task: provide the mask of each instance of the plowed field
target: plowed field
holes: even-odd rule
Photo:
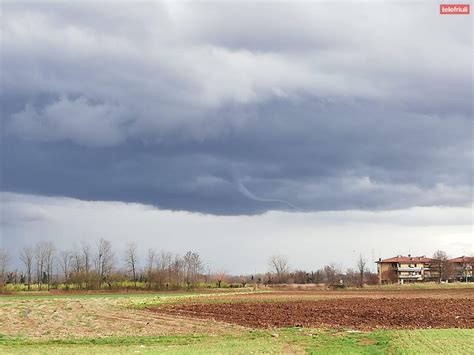
[[[433,299],[429,298],[346,298],[342,299],[311,301],[244,302],[236,303],[203,303],[171,305],[155,308],[151,311],[163,314],[214,320],[256,328],[281,327],[345,327],[357,329],[390,328],[396,329],[407,328],[474,328],[474,307],[472,299],[462,298]]]

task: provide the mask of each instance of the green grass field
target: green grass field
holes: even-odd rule
[[[297,353],[314,353],[337,354],[343,353],[358,354],[470,354],[474,353],[474,330],[445,329],[441,330],[432,329],[411,331],[404,330],[364,332],[356,333],[331,330],[290,328],[273,331],[248,331],[238,335],[213,336],[202,334],[174,336],[110,337],[86,339],[68,338],[42,341],[16,337],[0,336],[0,353],[138,353]]]
[[[156,316],[144,308],[158,304],[186,302],[222,302],[223,298],[231,301],[248,298],[249,292],[217,293],[110,294],[38,295],[13,295],[0,297],[0,353],[62,353],[66,354],[77,353],[171,353],[175,354],[206,353],[232,354],[237,353],[294,353],[353,354],[474,354],[474,329],[435,329],[359,331],[350,329],[317,329],[303,328],[251,329],[212,321]],[[324,297],[344,297],[353,293],[325,293],[321,291],[304,295],[312,299]],[[282,296],[276,292],[265,292],[260,294],[269,302]],[[364,291],[368,297],[381,297],[387,291]],[[461,296],[470,295],[465,289]],[[296,293],[293,298],[302,298]]]

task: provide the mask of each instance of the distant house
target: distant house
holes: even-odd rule
[[[378,271],[379,281],[382,284],[398,283],[403,284],[407,282],[419,282],[436,280],[438,276],[438,272],[433,267],[433,259],[422,256],[412,256],[410,255],[406,256],[398,255],[398,256],[386,259],[380,259],[376,262]]]
[[[461,281],[470,282],[474,281],[473,274],[474,261],[474,257],[461,256],[447,261],[452,265],[453,270],[453,276],[454,280]]]

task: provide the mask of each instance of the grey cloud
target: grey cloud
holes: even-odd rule
[[[11,131],[22,138],[43,141],[69,140],[77,144],[97,146],[104,146],[115,145],[122,142],[125,138],[123,131],[126,124],[126,116],[119,107],[111,106],[107,104],[96,104],[89,102],[83,97],[72,99],[63,96],[53,103],[43,108],[39,111],[29,104],[21,111],[12,115],[11,123],[8,127]]]
[[[289,201],[303,210],[372,209],[400,208],[421,205],[465,205],[470,203],[470,169],[468,163],[471,159],[469,121],[462,118],[437,119],[433,117],[403,116],[386,118],[383,112],[359,113],[353,108],[352,115],[339,113],[339,105],[335,111],[328,108],[320,112],[312,105],[291,108],[274,102],[268,107],[253,113],[257,118],[250,124],[227,130],[225,134],[202,140],[184,140],[179,131],[170,133],[159,141],[130,141],[114,147],[83,147],[70,143],[48,143],[38,144],[10,139],[6,149],[4,188],[13,191],[25,191],[90,199],[137,201],[153,204],[164,208],[183,209],[220,214],[257,213],[270,209],[289,209],[280,202],[256,201],[240,190],[235,181],[243,181],[245,187],[255,195],[264,199]]]
[[[251,214],[290,207],[280,202],[287,201],[305,210],[382,209],[435,205],[466,206],[472,202],[472,35],[468,19],[440,19],[437,9],[429,4],[394,4],[294,4],[233,4],[219,5],[176,3],[111,5],[104,4],[5,4],[2,25],[2,142],[2,190],[74,197],[93,200],[117,200],[148,203],[165,208],[222,214]],[[269,25],[262,25],[261,13],[265,11]],[[235,183],[242,180],[245,190]]]

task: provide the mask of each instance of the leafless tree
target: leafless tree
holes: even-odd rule
[[[5,248],[0,248],[0,291],[3,291],[3,286],[4,286],[7,269],[10,257],[8,252]]]
[[[45,242],[43,246],[44,259],[45,263],[46,275],[47,289],[50,290],[53,280],[53,272],[54,258],[55,248],[52,242]]]
[[[70,252],[70,255],[71,259],[70,264],[71,272],[78,274],[79,273],[83,271],[83,261],[82,254],[81,250],[76,247]]]
[[[446,252],[439,250],[433,254],[434,263],[438,276],[438,283],[441,283],[441,280],[446,280],[450,278],[452,273],[452,269],[451,265],[448,261],[448,257],[446,253]]]
[[[154,280],[158,287],[162,288],[166,283],[170,281],[170,276],[169,274],[171,266],[172,260],[172,254],[168,252],[162,250],[156,255],[155,262],[155,271]]]
[[[154,272],[155,260],[156,256],[156,252],[154,249],[150,248],[149,250],[148,248],[146,269],[145,271],[148,282],[148,288],[152,287]]]
[[[40,291],[42,288],[43,281],[46,281],[45,272],[45,247],[44,242],[41,241],[35,244],[35,253],[36,275],[36,281]]]
[[[81,248],[75,245],[70,253],[70,263],[69,268],[70,272],[69,277],[69,281],[75,284],[77,288],[82,288],[83,284],[85,280],[83,266],[83,259],[82,252]]]
[[[73,259],[73,253],[69,251],[61,251],[59,255],[60,268],[61,268],[64,278],[64,282],[67,284],[69,281],[70,272],[71,268],[71,262]]]
[[[173,276],[171,277],[174,279],[175,285],[179,286],[182,282],[184,272],[183,270],[184,264],[183,260],[180,256],[176,254],[173,261],[172,262],[171,271]]]
[[[197,276],[203,269],[203,264],[199,254],[194,252],[188,251],[183,257],[183,261],[185,276],[185,280],[188,286],[188,288],[195,284]]]
[[[269,265],[272,271],[276,274],[278,283],[282,283],[285,282],[289,271],[288,261],[286,257],[282,255],[275,255],[270,257],[269,261]]]
[[[367,270],[367,260],[360,254],[358,259],[357,262],[357,269],[359,273],[359,286],[362,287],[364,282],[364,275]]]
[[[329,263],[331,264],[325,266],[324,269],[323,269],[327,284],[334,285],[337,283],[337,276],[340,272],[339,268],[338,267],[335,263]]]
[[[27,286],[28,292],[31,288],[32,278],[33,265],[34,255],[33,249],[29,247],[23,247],[20,254],[20,259],[22,262],[25,268],[26,278],[27,282]]]
[[[149,249],[145,271],[148,279],[148,287],[158,287],[160,288],[165,287],[167,288],[171,285],[179,286],[181,284],[184,265],[181,257],[170,252],[164,251],[157,252],[153,249]]]
[[[128,243],[125,253],[125,259],[127,267],[128,273],[129,271],[132,275],[133,280],[134,284],[134,287],[137,288],[137,245],[134,243],[130,243],[129,245]]]
[[[113,263],[114,255],[111,244],[108,240],[100,239],[97,245],[97,252],[95,260],[95,267],[96,271],[99,276],[99,289],[103,282],[107,282],[110,274],[113,268]]]
[[[159,274],[160,274],[159,278],[161,285],[165,284],[166,288],[171,283],[173,283],[178,286],[180,282],[179,277],[181,273],[181,269],[183,265],[182,261],[179,255],[175,255],[171,252],[161,251],[158,258],[157,262],[157,266]],[[176,273],[175,273],[174,267],[178,268]],[[177,275],[175,280],[174,277],[175,274]],[[173,262],[176,261],[176,264]]]
[[[313,280],[314,284],[318,285],[319,284],[323,282],[324,271],[320,269],[319,269],[315,271],[313,275]]]
[[[91,267],[91,248],[89,244],[83,241],[81,244],[82,252],[82,260],[84,272],[84,278],[86,286],[86,289],[89,285],[90,279],[90,275],[89,275]]]

